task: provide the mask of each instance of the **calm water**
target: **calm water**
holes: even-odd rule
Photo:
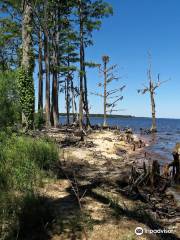
[[[151,143],[151,145],[147,148],[150,150],[163,156],[163,161],[172,161],[172,155],[171,153],[173,148],[177,142],[180,142],[180,119],[168,119],[159,118],[157,121],[158,133],[153,136],[146,136]],[[131,117],[133,118],[108,118],[108,123],[110,126],[129,127],[133,129],[136,133],[140,133],[140,128],[146,129],[151,127],[151,119],[149,118],[135,118]],[[103,118],[98,117],[94,117],[90,119],[93,125],[95,124],[99,125],[103,124]],[[61,123],[65,123],[65,118],[61,116],[60,121]]]

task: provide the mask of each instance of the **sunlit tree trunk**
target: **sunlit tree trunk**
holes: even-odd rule
[[[46,127],[50,127],[51,124],[50,119],[50,74],[49,51],[49,40],[48,42],[49,37],[47,31],[45,31],[44,40],[44,48],[45,64],[46,80],[45,103],[45,107],[46,123]]]
[[[69,72],[66,79],[66,106],[67,120],[67,125],[71,124],[70,123],[70,92],[69,94],[70,87],[70,83],[71,77]],[[69,59],[68,60],[68,67],[70,66]]]
[[[81,130],[83,127],[83,100],[84,96],[83,79],[83,73],[84,75],[83,70],[84,72],[83,63],[83,24],[82,9],[82,5],[81,0],[77,1],[79,2],[79,17],[80,33],[80,81],[79,88],[80,92],[79,101],[79,126]]]
[[[104,79],[104,121],[103,126],[107,126],[107,64],[109,61],[109,57],[107,56],[103,56],[104,70],[103,69]]]
[[[21,65],[24,72],[22,77],[23,79],[21,83],[21,90],[20,88],[22,98],[24,98],[24,101],[22,101],[22,124],[27,128],[33,128],[34,116],[34,91],[33,76],[34,66],[33,45],[32,34],[33,16],[33,12],[32,8],[31,1],[27,1],[26,0],[22,1],[23,12],[22,29],[22,60]],[[24,86],[27,86],[25,90]]]
[[[156,122],[156,114],[155,107],[154,92],[154,87],[152,81],[150,81],[150,94],[151,102],[152,116],[152,123],[151,132],[155,132],[157,131]]]
[[[59,34],[57,24],[57,19],[58,15],[57,13],[57,9],[55,9],[54,12],[54,30],[53,28],[54,33],[52,37],[53,47],[53,67],[52,74],[53,78],[52,87],[52,122],[53,120],[52,124],[54,127],[58,127],[59,123],[59,117],[58,100],[58,70],[57,72],[58,64],[58,52]]]
[[[38,75],[39,79],[38,88],[38,110],[39,112],[43,111],[43,55],[42,53],[43,47],[42,32],[40,28],[39,33],[39,37],[38,35],[39,40],[38,44],[39,48],[38,53],[38,62],[39,70]]]
[[[72,104],[72,108],[73,122],[76,122],[77,118],[77,109],[75,99],[74,86],[73,82],[73,78],[71,76],[70,82],[71,80],[71,88],[72,100],[71,98]]]
[[[85,66],[85,58],[84,43],[83,45],[83,69],[84,85],[84,104],[86,115],[86,127],[90,128],[91,126],[90,124],[89,111],[88,94],[87,81],[87,78]]]

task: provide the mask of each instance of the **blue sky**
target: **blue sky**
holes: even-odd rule
[[[112,4],[114,8],[114,16],[103,20],[101,31],[97,31],[93,34],[94,42],[94,46],[86,49],[87,59],[100,63],[102,55],[106,54],[110,56],[112,64],[118,64],[119,68],[119,75],[123,77],[120,82],[127,85],[123,93],[125,99],[119,104],[119,108],[124,109],[120,114],[129,114],[137,116],[151,116],[149,95],[139,95],[136,90],[141,87],[143,83],[147,83],[147,68],[148,64],[147,55],[147,51],[150,50],[152,55],[152,67],[154,79],[156,79],[159,72],[161,80],[172,79],[157,89],[156,101],[157,117],[161,117],[180,118],[180,29],[180,0],[109,0],[108,2]],[[88,82],[89,92],[97,90],[97,82],[102,81],[97,70],[88,70]],[[103,113],[103,107],[102,99],[95,96],[89,95],[89,99],[92,113]],[[60,111],[65,111],[63,101],[61,96],[60,101]]]

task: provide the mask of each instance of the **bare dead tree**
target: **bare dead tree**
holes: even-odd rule
[[[107,113],[110,113],[119,111],[121,109],[116,109],[118,102],[123,99],[123,97],[120,93],[122,92],[125,87],[125,85],[115,89],[110,89],[108,88],[109,84],[116,80],[117,81],[119,80],[119,76],[118,78],[114,73],[117,67],[117,65],[113,65],[108,68],[108,64],[110,59],[109,56],[103,56],[102,59],[103,63],[103,67],[102,68],[100,64],[99,66],[99,70],[101,74],[102,72],[104,79],[104,83],[98,83],[99,88],[100,87],[103,87],[104,91],[104,93],[103,94],[95,93],[91,93],[94,94],[94,95],[102,97],[104,101],[104,121],[103,126],[107,126]]]
[[[152,119],[152,125],[150,131],[153,132],[157,132],[156,119],[156,112],[155,97],[155,93],[156,89],[160,87],[165,81],[160,81],[160,74],[158,74],[157,79],[157,81],[155,82],[152,77],[152,70],[151,57],[150,53],[148,53],[149,63],[149,67],[147,71],[147,75],[149,83],[149,85],[148,86],[144,86],[144,88],[140,89],[138,89],[138,93],[144,94],[148,92],[149,92],[150,96],[151,103]]]

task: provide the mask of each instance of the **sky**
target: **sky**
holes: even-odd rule
[[[118,73],[121,78],[120,81],[115,83],[115,88],[125,83],[126,87],[123,92],[124,100],[119,103],[119,114],[147,117],[151,116],[150,98],[148,94],[144,95],[137,94],[137,89],[141,88],[143,84],[147,84],[147,73],[148,61],[147,52],[150,51],[152,56],[152,74],[155,81],[159,72],[161,81],[169,80],[158,89],[155,97],[156,105],[157,117],[168,118],[180,118],[180,28],[180,0],[110,0],[106,2],[111,3],[114,9],[114,14],[113,16],[103,20],[102,29],[93,33],[94,46],[86,49],[86,58],[90,61],[101,63],[102,55],[110,55],[110,64],[118,64]],[[95,91],[103,91],[97,87],[97,83],[103,80],[96,69],[88,69],[88,81],[89,93]],[[90,109],[91,113],[103,113],[103,104],[102,99],[93,95],[89,94]],[[63,100],[61,96],[60,101],[60,112],[65,112]]]

